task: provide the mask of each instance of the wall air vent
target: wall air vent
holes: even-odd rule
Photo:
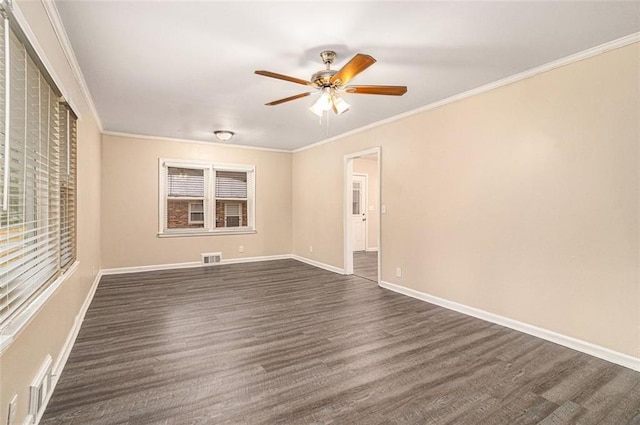
[[[202,253],[201,256],[202,263],[205,265],[213,265],[220,264],[222,260],[222,254],[221,252],[218,252],[214,253]]]

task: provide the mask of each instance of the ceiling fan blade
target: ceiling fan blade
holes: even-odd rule
[[[256,70],[255,74],[287,81],[303,85],[310,86],[315,86],[312,82],[289,76],[268,71],[260,70]]]
[[[273,106],[286,102],[298,99],[304,97],[308,96],[312,93],[310,92],[305,92],[307,93],[303,93],[285,98],[270,102],[265,104],[267,106]]]
[[[346,93],[362,94],[385,95],[401,96],[407,92],[407,86],[396,86],[374,85],[369,85],[367,86],[349,86],[345,88]]]
[[[377,61],[374,58],[368,55],[358,53],[330,79],[331,84],[342,85],[347,84],[351,79],[372,65]]]

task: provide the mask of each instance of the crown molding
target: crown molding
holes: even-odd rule
[[[278,152],[298,153],[325,144],[339,140],[415,115],[516,82],[610,51],[619,48],[635,43],[640,42],[640,31],[562,58],[502,79],[481,86],[388,118],[300,148],[290,150],[284,149],[266,148],[242,145],[230,145],[211,142],[163,137],[157,137],[104,131],[100,118],[66,32],[57,8],[53,0],[41,0],[45,10],[69,64],[102,134],[117,136],[187,143],[195,143]]]
[[[341,134],[291,151],[293,153],[297,153],[367,131],[368,130],[406,118],[433,109],[510,84],[580,61],[613,50],[635,43],[640,42],[640,31],[620,38],[579,52],[548,63],[481,86],[431,103],[412,110]]]
[[[100,131],[103,132],[103,127],[92,97],[87,85],[65,29],[58,10],[53,0],[40,0],[43,6],[67,61],[72,71],[74,78],[79,86],[95,120]]]
[[[2,1],[2,7],[8,10],[20,29],[26,39],[22,41],[27,43],[34,51],[38,60],[44,68],[44,72],[47,74],[51,81],[50,82],[55,86],[56,90],[75,112],[77,110],[65,87],[48,58],[43,48],[39,43],[35,34],[32,30],[28,22],[17,3],[6,1]]]
[[[233,144],[228,142],[226,143],[204,141],[200,140],[184,139],[159,136],[134,134],[122,132],[102,131],[102,134],[107,136],[148,140],[167,142],[172,142],[194,144],[199,144],[227,148],[247,149],[252,150],[264,151],[282,153],[292,153],[291,150],[261,147],[256,146]]]

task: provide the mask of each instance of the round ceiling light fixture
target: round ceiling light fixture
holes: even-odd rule
[[[219,141],[226,142],[230,140],[234,135],[235,133],[231,131],[225,130],[216,130],[218,131],[214,131],[214,134]]]

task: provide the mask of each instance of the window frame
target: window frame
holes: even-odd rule
[[[50,71],[50,65],[38,44],[32,41],[33,33],[19,13],[15,14],[11,5],[4,3],[0,6],[0,19],[4,22],[2,30],[8,43],[3,43],[5,62],[2,81],[5,96],[0,100],[5,108],[3,112],[5,133],[10,134],[13,125],[10,120],[12,106],[15,100],[12,94],[13,79],[9,57],[14,57],[16,50],[25,63],[24,84],[25,95],[36,86],[30,86],[38,77],[39,103],[36,110],[38,127],[31,127],[35,115],[25,115],[24,139],[3,135],[3,163],[9,163],[21,141],[27,146],[38,138],[38,149],[33,151],[34,157],[47,158],[32,172],[37,174],[33,182],[25,178],[25,186],[35,193],[29,200],[29,208],[33,208],[37,234],[41,235],[42,226],[51,229],[47,244],[47,252],[36,251],[38,257],[48,255],[54,259],[47,273],[42,272],[37,284],[22,290],[25,298],[11,306],[10,298],[7,298],[7,309],[0,310],[0,351],[11,344],[14,338],[33,318],[52,294],[77,270],[79,263],[77,256],[77,153],[79,117],[59,81]],[[0,178],[3,182],[16,180],[10,167],[3,166]],[[1,207],[5,212],[8,208],[10,193],[3,183]],[[42,90],[49,88],[49,105],[43,110]],[[51,135],[51,124],[54,120],[60,128],[57,138]],[[6,281],[7,296],[10,292],[11,281]],[[43,144],[47,145],[45,157],[43,153]],[[43,128],[47,129],[47,136],[42,135]],[[15,227],[7,223],[5,229]],[[17,40],[13,45],[10,36]],[[25,111],[29,110],[25,102]]]
[[[158,165],[159,186],[158,207],[158,237],[175,237],[257,233],[255,222],[256,188],[255,165],[225,163],[194,160],[180,160],[165,158],[159,158]],[[204,215],[204,228],[170,228],[166,227],[168,194],[167,185],[168,167],[199,169],[204,170],[205,190],[203,203]],[[215,214],[216,200],[224,200],[228,198],[215,198],[215,185],[216,171],[247,172],[247,198],[232,199],[239,202],[247,201],[247,222],[245,226],[237,227],[216,227],[216,218]],[[191,217],[191,203],[189,203],[189,221]],[[189,201],[196,201],[193,197]]]

